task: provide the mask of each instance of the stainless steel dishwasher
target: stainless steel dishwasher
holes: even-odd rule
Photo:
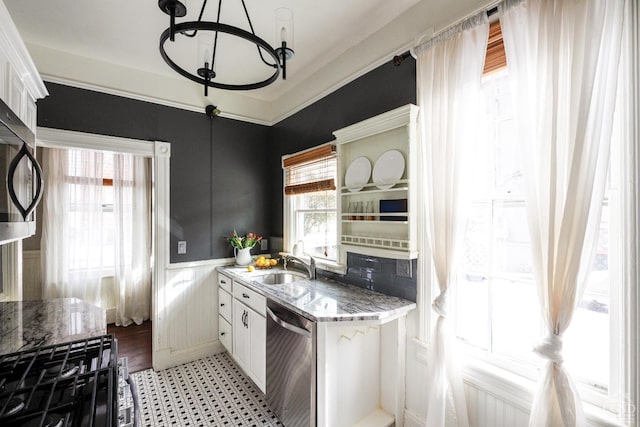
[[[316,426],[316,324],[302,316],[269,299],[267,303],[266,385],[266,393],[267,401],[271,409],[286,427]]]

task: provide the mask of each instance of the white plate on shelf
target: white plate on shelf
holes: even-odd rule
[[[358,157],[352,161],[347,170],[345,176],[345,186],[352,192],[360,191],[368,182],[371,174],[371,163],[367,157]]]
[[[384,190],[392,188],[402,176],[405,168],[405,160],[403,154],[398,150],[393,149],[385,152],[377,159],[373,169],[373,183],[380,189]]]

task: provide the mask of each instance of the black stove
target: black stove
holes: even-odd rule
[[[0,426],[51,427],[75,426],[90,427],[114,427],[119,425],[119,386],[117,350],[117,344],[113,335],[105,335],[96,337],[7,354],[0,356]]]

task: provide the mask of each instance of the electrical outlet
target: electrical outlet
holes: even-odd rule
[[[187,242],[185,241],[178,241],[178,254],[186,254],[187,250],[186,246]]]
[[[268,250],[269,246],[268,243],[268,239],[262,239],[260,242],[262,252]]]
[[[405,260],[397,259],[396,262],[396,275],[402,277],[411,278],[412,276],[412,265],[411,260]]]

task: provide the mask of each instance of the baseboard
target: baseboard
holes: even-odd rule
[[[175,350],[168,349],[154,350],[153,355],[153,369],[157,371],[162,370],[203,358],[226,351],[224,347],[220,341],[217,339],[196,346],[185,349]]]

